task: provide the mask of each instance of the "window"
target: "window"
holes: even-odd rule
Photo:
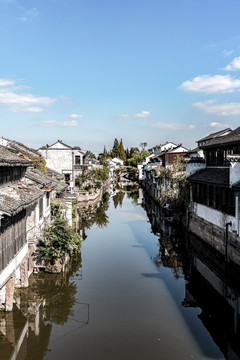
[[[235,195],[233,190],[228,188],[223,188],[219,186],[204,184],[193,184],[192,188],[193,194],[193,201],[210,207],[215,209],[233,216],[235,215]]]
[[[79,156],[75,156],[75,165],[80,165],[81,163],[81,157]]]
[[[65,182],[67,184],[71,183],[70,182],[70,174],[64,174]]]
[[[47,203],[47,207],[49,207],[50,201],[49,202],[50,198],[50,192],[47,192],[46,195]]]
[[[40,220],[43,216],[43,199],[42,197],[39,201],[39,218]]]

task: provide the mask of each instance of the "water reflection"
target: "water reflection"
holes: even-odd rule
[[[119,191],[114,194],[112,198],[113,198],[113,201],[115,209],[119,206],[122,207],[123,200],[125,195],[125,192],[123,191]]]
[[[81,235],[84,241],[87,237],[86,233],[86,230],[91,228],[95,223],[100,228],[108,226],[109,221],[107,211],[109,207],[109,203],[110,195],[108,192],[104,192],[102,196],[101,201],[99,201],[95,204],[92,206],[87,206],[81,207],[79,203],[78,210],[79,217],[78,226],[78,230],[80,230]]]
[[[36,274],[30,278],[30,285],[28,289],[17,291],[14,312],[0,314],[0,360],[51,359],[77,359],[81,356],[85,359],[121,359],[125,358],[154,359],[158,356],[163,359],[179,360],[193,358],[203,359],[212,358],[221,359],[220,350],[228,360],[240,359],[239,338],[240,281],[239,270],[224,263],[222,257],[198,239],[190,236],[178,225],[174,226],[161,212],[157,205],[145,197],[143,204],[149,219],[152,232],[158,236],[159,240],[151,233],[142,208],[138,204],[142,203],[141,189],[137,192],[128,192],[114,191],[110,207],[110,194],[104,194],[100,204],[79,210],[81,221],[79,225],[82,231],[92,228],[88,233],[89,239],[83,245],[83,270],[81,256],[75,258],[65,274]]]
[[[194,236],[186,233],[179,225],[175,226],[169,222],[168,218],[164,217],[160,208],[150,199],[145,198],[144,206],[151,224],[152,231],[159,236],[159,251],[152,259],[158,269],[162,266],[167,267],[171,270],[176,279],[182,277],[186,280],[185,285],[185,295],[181,302],[184,308],[197,308],[201,311],[198,316],[216,344],[224,355],[226,359],[240,359],[240,353],[240,268],[230,263],[226,263],[223,256],[201,240]],[[194,334],[194,327],[190,329]],[[199,333],[194,335],[199,338]]]
[[[112,196],[115,209],[119,206],[120,207],[122,207],[124,198],[126,193],[127,198],[131,200],[132,204],[135,206],[139,205],[139,189],[135,190],[137,189],[134,187],[129,186],[122,190],[123,189],[114,191]]]
[[[0,313],[0,356],[1,360],[24,359],[33,359],[40,360],[44,358],[47,352],[53,324],[62,326],[71,319],[83,325],[87,325],[89,318],[89,308],[88,304],[80,303],[76,298],[77,286],[73,278],[81,278],[81,256],[72,259],[71,265],[64,274],[52,274],[40,273],[31,276],[29,280],[29,288],[16,290],[14,310],[9,313]],[[78,304],[78,313],[76,317],[73,306]],[[87,315],[85,308],[87,308]],[[84,309],[83,313],[80,312]]]

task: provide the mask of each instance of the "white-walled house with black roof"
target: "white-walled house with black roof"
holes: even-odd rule
[[[187,164],[187,178],[190,183],[190,202],[189,225],[190,231],[199,236],[205,241],[222,253],[227,258],[240,265],[240,161],[240,127],[234,130],[227,129],[226,133],[209,139],[200,146],[204,153],[204,157],[192,158]]]

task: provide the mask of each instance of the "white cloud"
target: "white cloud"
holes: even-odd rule
[[[82,114],[78,114],[75,113],[71,114],[68,116],[73,119],[75,119],[79,118],[80,119],[84,117]]]
[[[62,126],[69,127],[71,127],[78,126],[78,122],[75,120],[71,120],[73,121],[68,121],[64,122]]]
[[[209,101],[199,102],[193,103],[193,106],[207,113],[211,114],[215,114],[219,116],[225,116],[240,115],[240,103],[238,102],[224,103],[220,104],[215,100],[207,100]]]
[[[0,105],[4,105],[8,107],[10,111],[15,112],[39,112],[43,111],[43,108],[51,105],[55,103],[57,99],[48,97],[37,96],[30,93],[19,92],[25,87],[21,86],[15,86],[15,81],[8,79],[0,79],[0,86],[2,86],[0,89]]]
[[[74,120],[70,121],[62,122],[54,120],[46,120],[48,121],[43,121],[40,125],[44,127],[73,127],[78,126],[78,125],[77,121]]]
[[[39,107],[35,106],[37,107],[25,107],[24,109],[20,107],[12,107],[11,110],[13,112],[27,112],[36,113],[44,111],[42,110],[44,109]]]
[[[144,118],[149,117],[150,113],[149,111],[142,111],[142,112],[135,115],[134,117],[139,118]]]
[[[15,83],[15,81],[8,79],[0,79],[0,86],[5,86],[14,85]]]
[[[231,71],[236,70],[240,70],[240,57],[235,57],[224,69],[224,70]]]
[[[223,54],[228,57],[232,55],[234,52],[234,50],[223,50]]]
[[[212,122],[207,126],[217,128],[224,128],[222,129],[227,128],[232,126],[228,124],[225,124],[217,122]]]
[[[236,79],[234,78],[230,75],[217,75],[213,76],[209,75],[200,75],[202,76],[198,76],[191,80],[186,81],[181,84],[180,87],[181,88],[187,91],[199,92],[210,93],[230,93],[235,91],[235,90],[239,91],[240,89],[240,79]]]
[[[189,125],[176,123],[160,122],[161,123],[152,124],[151,126],[155,128],[165,129],[176,130],[191,130],[195,128],[195,126],[193,125]]]
[[[142,112],[141,110],[141,112],[134,115],[127,114],[123,114],[122,113],[121,118],[127,119],[134,118],[146,118],[150,116],[150,112],[148,111],[143,110]]]

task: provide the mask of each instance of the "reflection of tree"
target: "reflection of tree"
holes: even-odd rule
[[[39,274],[34,277],[34,282],[32,285],[32,289],[35,295],[39,298],[43,298],[46,304],[45,308],[46,320],[58,324],[64,324],[68,319],[69,315],[72,315],[72,308],[75,303],[75,296],[77,289],[76,284],[68,280],[63,278],[63,274],[48,274]]]
[[[135,191],[128,192],[127,195],[128,199],[130,199],[133,205],[136,205],[134,206],[138,205],[139,191],[137,190],[133,190]]]
[[[176,280],[177,279],[183,277],[183,267],[182,258],[181,254],[180,249],[176,249],[174,245],[177,245],[169,239],[163,239],[165,240],[161,240],[161,245],[160,245],[162,257],[161,256],[163,266],[167,267],[172,269],[173,274]]]
[[[117,208],[118,206],[122,207],[123,200],[125,195],[125,192],[121,191],[117,192],[113,197],[114,207]]]
[[[79,223],[79,227],[82,231],[82,236],[84,241],[87,237],[85,231],[87,229],[89,229],[95,224],[100,227],[102,227],[107,226],[108,222],[108,217],[106,213],[109,207],[109,193],[105,192],[102,197],[100,204],[99,204],[94,207],[88,207],[90,208],[84,210],[80,210]]]
[[[99,227],[103,227],[107,226],[107,225],[109,221],[108,222],[108,217],[105,210],[104,210],[103,206],[99,206],[101,207],[97,208],[96,213],[95,211],[94,221]]]
[[[186,254],[185,241],[184,230],[177,224],[173,223],[169,223],[163,215],[162,212],[161,206],[158,205],[145,195],[145,209],[147,213],[149,220],[151,224],[152,231],[159,236],[159,251],[153,259],[153,261],[157,267],[163,266],[170,268],[174,275],[175,279],[177,279],[184,276],[185,272],[186,260]]]
[[[40,273],[30,277],[30,286],[28,290],[29,292],[28,299],[44,299],[45,303],[45,308],[46,320],[58,324],[63,324],[67,322],[68,318],[72,313],[72,308],[76,301],[75,296],[77,288],[75,283],[69,281],[70,277],[77,273],[77,271],[81,268],[82,264],[81,255],[79,254],[71,258],[71,262],[64,273],[54,274]]]

